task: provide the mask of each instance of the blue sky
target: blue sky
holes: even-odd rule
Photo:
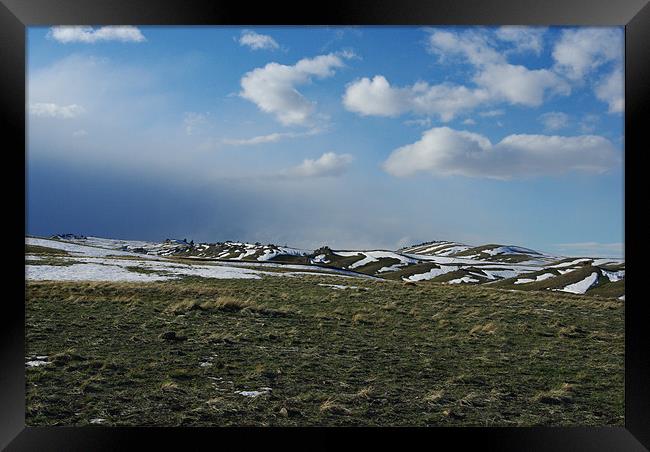
[[[181,236],[200,241],[243,240],[311,247],[327,244],[336,248],[392,248],[432,240],[452,240],[473,244],[495,243],[518,244],[557,254],[621,256],[623,247],[623,28],[337,27],[40,27],[28,29],[28,188],[28,233],[39,235],[67,232],[110,237],[157,240]]]

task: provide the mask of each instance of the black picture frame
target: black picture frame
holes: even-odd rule
[[[404,447],[406,440],[419,439],[429,448],[453,443],[454,449],[471,446],[486,450],[644,450],[650,446],[650,360],[648,331],[643,298],[635,296],[641,274],[639,264],[644,251],[639,231],[643,225],[634,207],[644,206],[634,202],[635,194],[643,190],[640,160],[647,149],[645,135],[650,99],[650,7],[645,0],[504,0],[492,1],[468,0],[370,0],[291,3],[264,2],[260,4],[228,1],[188,0],[0,0],[0,113],[6,133],[4,150],[5,172],[5,199],[10,205],[5,214],[5,225],[12,247],[4,252],[16,254],[5,274],[7,291],[0,322],[0,446],[9,450],[119,450],[137,446],[135,442],[145,440],[147,445],[160,444],[169,447],[196,448],[202,440],[209,447],[226,447],[226,440],[240,442],[239,447],[325,448],[330,449],[353,446],[348,436],[362,436],[363,447]],[[24,266],[21,270],[24,248],[19,239],[26,230],[25,198],[19,196],[21,190],[26,194],[26,154],[25,113],[26,27],[41,25],[79,25],[83,24],[166,25],[384,25],[625,25],[625,178],[626,292],[625,427],[516,428],[352,429],[260,429],[60,427],[25,428],[24,331]]]

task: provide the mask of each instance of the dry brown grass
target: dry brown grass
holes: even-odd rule
[[[481,334],[493,334],[496,332],[497,328],[496,324],[493,322],[488,322],[488,323],[481,325],[477,325],[472,328],[469,332],[470,335]]]
[[[372,322],[368,315],[364,313],[360,312],[358,312],[352,316],[352,322],[356,324],[368,324],[372,323]]]
[[[573,401],[573,397],[576,387],[575,385],[567,383],[563,383],[562,385],[556,388],[551,389],[547,391],[540,392],[533,397],[533,401],[542,403],[551,404],[560,404],[569,403]]]
[[[162,383],[160,388],[161,388],[162,391],[173,391],[177,389],[178,389],[178,384],[174,382],[170,381],[166,381]]]
[[[355,398],[362,398],[367,399],[371,397],[375,392],[374,388],[372,386],[368,386],[366,387],[361,389],[356,393],[354,395]]]
[[[328,398],[325,402],[322,403],[319,409],[321,413],[325,413],[337,415],[350,415],[351,411],[342,405],[336,402],[332,398]]]
[[[428,402],[435,403],[443,399],[445,393],[443,389],[438,389],[440,390],[433,390],[423,397],[423,401],[424,400]]]

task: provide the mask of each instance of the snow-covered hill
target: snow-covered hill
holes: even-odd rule
[[[448,284],[486,284],[511,290],[544,290],[624,298],[625,264],[623,260],[585,257],[571,258],[549,255],[521,246],[492,244],[474,247],[455,242],[439,241],[425,243],[396,250],[333,250],[325,246],[315,251],[268,244],[236,242],[198,243],[170,239],[159,242],[112,239],[65,234],[46,239],[27,237],[27,244],[64,251],[78,263],[118,266],[117,274],[126,270],[125,257],[130,257],[140,263],[130,265],[144,269],[141,273],[151,275],[149,279],[168,279],[170,272],[168,263],[163,261],[173,260],[178,275],[213,277],[259,277],[264,274],[259,268],[281,268],[286,271],[305,272],[313,271],[360,277],[373,277],[391,280],[415,282],[432,282]],[[49,275],[60,275],[53,279],[72,278],[75,269],[49,268]],[[45,270],[33,258],[27,276],[42,277]],[[120,258],[120,262],[90,262],[86,259]],[[87,261],[80,262],[78,257],[84,257]],[[232,271],[233,266],[243,271]]]

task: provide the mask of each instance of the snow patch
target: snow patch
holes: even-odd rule
[[[478,283],[479,281],[468,276],[464,276],[464,277],[448,281],[448,284],[452,284],[469,283]]]
[[[556,275],[552,273],[545,273],[541,275],[538,275],[535,279],[526,278],[522,278],[515,281],[514,284],[525,284],[533,282],[537,282],[545,280],[551,278],[555,277]]]
[[[272,389],[267,387],[263,387],[265,388],[260,388],[260,390],[258,391],[236,391],[235,393],[239,394],[246,397],[257,397],[261,395],[265,395],[271,392]]]
[[[598,273],[594,272],[584,279],[578,282],[571,284],[567,286],[562,289],[554,289],[577,294],[583,294],[598,281]]]
[[[625,270],[614,271],[610,271],[603,269],[601,269],[601,271],[605,277],[606,277],[612,282],[620,281],[620,280],[624,279],[625,275]]]

